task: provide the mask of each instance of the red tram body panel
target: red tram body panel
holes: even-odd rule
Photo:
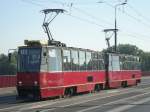
[[[139,70],[135,70],[131,71],[133,70],[128,71],[124,70],[125,71],[121,71],[109,72],[109,84],[110,86],[108,87],[114,88],[121,87],[123,82],[126,82],[128,86],[136,85],[138,81],[139,83],[141,79],[141,71]]]
[[[18,75],[17,79],[22,82],[20,85],[21,87],[22,85],[22,91],[29,91],[29,89],[33,89],[33,86],[37,86],[35,85],[35,81],[38,86],[39,86],[39,90],[41,94],[41,98],[45,98],[55,96],[59,96],[64,95],[65,91],[65,88],[74,87],[76,87],[77,91],[77,93],[88,91],[90,91],[94,90],[95,84],[102,84],[104,87],[105,83],[105,72],[103,71],[100,72],[72,72],[74,73],[70,72],[46,73],[26,73],[28,74],[22,73],[18,74]],[[87,77],[88,79],[89,74],[93,77],[93,81],[92,82],[88,82]]]
[[[47,73],[41,74],[41,82],[40,80],[41,84],[41,95],[42,97],[55,96],[64,95],[65,91],[65,88],[74,87],[76,87],[77,91],[77,93],[82,92],[88,91],[92,91],[94,89],[94,85],[97,83],[99,83],[104,84],[105,82],[105,75],[103,71],[102,73],[96,72],[81,72],[83,73],[77,72],[65,72],[61,73]],[[89,74],[93,74],[94,75],[90,75],[94,78],[92,82],[88,82],[87,79],[87,78]],[[101,77],[98,76],[101,75]]]
[[[108,54],[107,55],[108,63],[108,67],[106,68],[107,70],[108,86],[111,88],[115,88],[123,86],[124,87],[128,86],[135,85],[139,82],[140,82],[141,76],[141,72],[139,68],[140,68],[139,58],[134,56],[118,54],[114,53],[115,54],[110,53]]]

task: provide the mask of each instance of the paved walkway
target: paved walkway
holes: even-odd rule
[[[16,87],[9,87],[5,88],[0,88],[0,95],[11,94],[16,94]]]

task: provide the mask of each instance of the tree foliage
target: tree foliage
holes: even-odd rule
[[[125,44],[120,44],[119,43],[118,48],[119,53],[124,54],[126,54],[138,56],[142,55],[144,52],[136,46],[135,45]]]
[[[117,52],[121,54],[125,54],[132,55],[139,56],[144,53],[143,51],[136,46],[135,45],[125,44],[119,44],[117,47]],[[111,47],[107,49],[104,49],[103,52],[107,52],[106,51],[110,52],[114,52],[114,46]]]
[[[8,56],[4,55],[5,54],[0,54],[0,75],[15,75],[16,74],[17,66],[16,62],[17,64],[16,59],[16,53],[15,51],[12,55],[11,62],[9,62],[9,60]]]

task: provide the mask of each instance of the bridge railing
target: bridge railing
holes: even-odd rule
[[[12,87],[16,86],[16,76],[14,75],[0,75],[0,88],[7,87]]]

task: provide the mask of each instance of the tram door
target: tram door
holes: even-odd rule
[[[42,47],[41,58],[41,72],[47,72],[48,70],[48,48],[44,47],[43,49]]]
[[[114,84],[112,85],[117,86],[113,83],[119,82],[121,80],[120,67],[119,55],[117,54],[109,54],[108,58],[109,60],[108,69],[108,73],[109,83]]]

